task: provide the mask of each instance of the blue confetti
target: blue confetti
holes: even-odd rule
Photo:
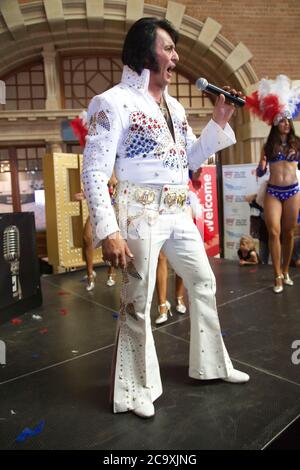
[[[119,317],[119,313],[117,312],[113,313],[112,315],[114,319],[118,319]]]
[[[45,420],[41,420],[39,424],[32,430],[29,428],[24,428],[24,430],[17,436],[16,441],[19,442],[23,442],[28,437],[32,437],[40,433],[43,429],[45,424]]]

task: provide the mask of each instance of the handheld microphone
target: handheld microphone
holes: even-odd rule
[[[199,90],[207,92],[214,94],[218,96],[222,94],[230,101],[234,104],[240,106],[244,106],[245,104],[245,100],[237,96],[232,95],[228,92],[216,86],[209,83],[208,82],[205,78],[198,78],[196,82],[196,88]]]
[[[3,254],[4,260],[10,263],[10,267],[12,279],[12,293],[14,298],[17,297],[20,299],[22,298],[22,292],[19,277],[19,270],[20,248],[20,235],[18,227],[14,225],[6,227],[3,233]]]

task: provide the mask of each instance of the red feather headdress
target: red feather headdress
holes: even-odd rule
[[[250,111],[258,116],[262,120],[270,125],[277,125],[282,118],[294,119],[300,113],[300,87],[292,87],[289,78],[284,75],[278,75],[275,80],[262,79],[259,83],[258,91],[253,92],[251,95],[246,97],[246,106]]]

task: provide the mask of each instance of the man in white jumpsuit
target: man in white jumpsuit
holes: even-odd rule
[[[91,216],[95,246],[102,244],[103,258],[123,270],[120,317],[118,324],[112,387],[114,413],[132,411],[140,417],[151,417],[155,413],[153,402],[163,393],[158,362],[151,327],[150,310],[155,281],[158,255],[162,248],[177,274],[181,276],[188,291],[191,327],[190,343],[189,376],[197,379],[222,379],[236,384],[249,381],[248,375],[233,368],[222,339],[215,300],[215,280],[199,233],[189,213],[188,190],[188,169],[197,170],[210,155],[234,143],[236,137],[227,122],[233,113],[233,107],[226,103],[223,94],[218,99],[210,121],[197,140],[188,124],[183,106],[168,94],[167,88],[179,58],[175,48],[178,36],[169,21],[143,17],[133,25],[126,36],[122,57],[124,68],[121,83],[92,99],[88,112],[89,131],[86,140],[82,178]],[[115,214],[106,185],[114,167],[118,183]]]

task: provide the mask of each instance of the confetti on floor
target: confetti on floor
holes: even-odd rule
[[[17,436],[16,441],[19,442],[23,442],[28,437],[33,437],[40,433],[43,429],[45,424],[45,422],[43,419],[35,428],[31,429],[27,427]]]
[[[40,329],[39,333],[40,331],[40,334],[44,334],[48,333],[48,328],[42,328],[44,329]]]
[[[33,314],[32,317],[32,319],[39,320],[43,319],[42,318],[42,316],[35,314]]]
[[[23,321],[23,320],[18,318],[14,318],[10,320],[11,323],[15,325],[19,325],[24,322]]]

